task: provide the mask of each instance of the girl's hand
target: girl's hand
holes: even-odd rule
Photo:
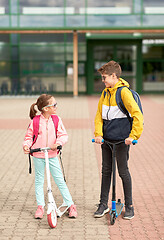
[[[127,145],[131,145],[133,140],[133,139],[129,137],[125,139],[125,144]]]
[[[60,144],[55,144],[50,147],[51,149],[51,150],[55,151],[53,150],[57,150],[57,148],[59,145]]]
[[[30,148],[28,146],[24,146],[23,149],[23,150],[25,154],[29,154],[30,152]]]

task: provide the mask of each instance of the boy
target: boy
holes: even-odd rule
[[[121,177],[123,185],[125,201],[125,212],[124,219],[132,219],[134,216],[134,209],[132,203],[132,186],[130,173],[128,167],[129,149],[131,144],[133,140],[138,140],[143,130],[143,116],[137,104],[134,99],[130,90],[128,89],[129,85],[126,81],[120,78],[121,74],[121,68],[119,64],[114,61],[110,61],[97,70],[102,76],[102,82],[104,82],[106,88],[103,91],[100,99],[98,104],[98,108],[95,119],[95,142],[101,144],[102,152],[102,174],[101,189],[100,202],[99,206],[97,210],[94,214],[94,217],[102,217],[105,213],[109,212],[108,203],[108,199],[111,180],[112,168],[112,151],[110,147],[105,143],[102,144],[102,139],[112,142],[118,142],[125,139],[125,143],[122,143],[116,146],[116,159],[118,168],[119,176]],[[126,108],[130,114],[133,120],[132,125],[132,129],[128,119],[126,115],[122,113],[122,112],[117,105],[116,100],[116,94],[117,88],[122,86],[126,86],[121,91],[121,98]],[[105,90],[106,94],[103,94]]]

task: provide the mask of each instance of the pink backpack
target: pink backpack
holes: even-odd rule
[[[40,115],[36,115],[33,119],[33,142],[31,146],[32,147],[36,141],[38,136],[39,131],[39,127]],[[57,115],[51,115],[51,117],[53,121],[55,127],[56,139],[57,137],[57,132],[59,119]],[[30,155],[31,155],[33,154],[29,154],[29,171],[30,175],[32,171],[31,164],[31,159]]]
[[[36,115],[33,119],[33,142],[31,147],[33,146],[37,139],[39,131],[39,127],[40,115]],[[51,115],[51,117],[53,121],[55,127],[56,137],[57,139],[57,132],[59,119],[57,115]]]

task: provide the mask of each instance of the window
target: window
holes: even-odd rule
[[[11,89],[10,69],[10,49],[9,40],[9,36],[8,34],[0,35],[0,95],[4,95],[9,93]]]
[[[162,0],[155,0],[157,1],[151,0],[143,0],[144,13],[147,14],[163,14],[164,12],[164,1]]]
[[[151,45],[151,40],[145,40],[142,42],[147,44],[143,44],[142,52],[143,56],[143,89],[146,91],[163,91],[164,89],[164,45],[158,45],[158,42],[157,39],[156,40],[152,40],[155,44],[155,41],[157,44]]]
[[[9,13],[9,0],[0,0],[0,14],[5,14]]]
[[[128,14],[132,12],[132,5],[133,1],[131,0],[124,0],[106,1],[92,0],[88,0],[87,2],[87,6],[86,13],[91,14]]]

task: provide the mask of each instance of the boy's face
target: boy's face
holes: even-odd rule
[[[104,82],[105,86],[105,87],[109,88],[113,88],[117,82],[118,80],[118,79],[115,73],[114,73],[110,75],[104,75],[106,74],[102,75],[102,82]]]

